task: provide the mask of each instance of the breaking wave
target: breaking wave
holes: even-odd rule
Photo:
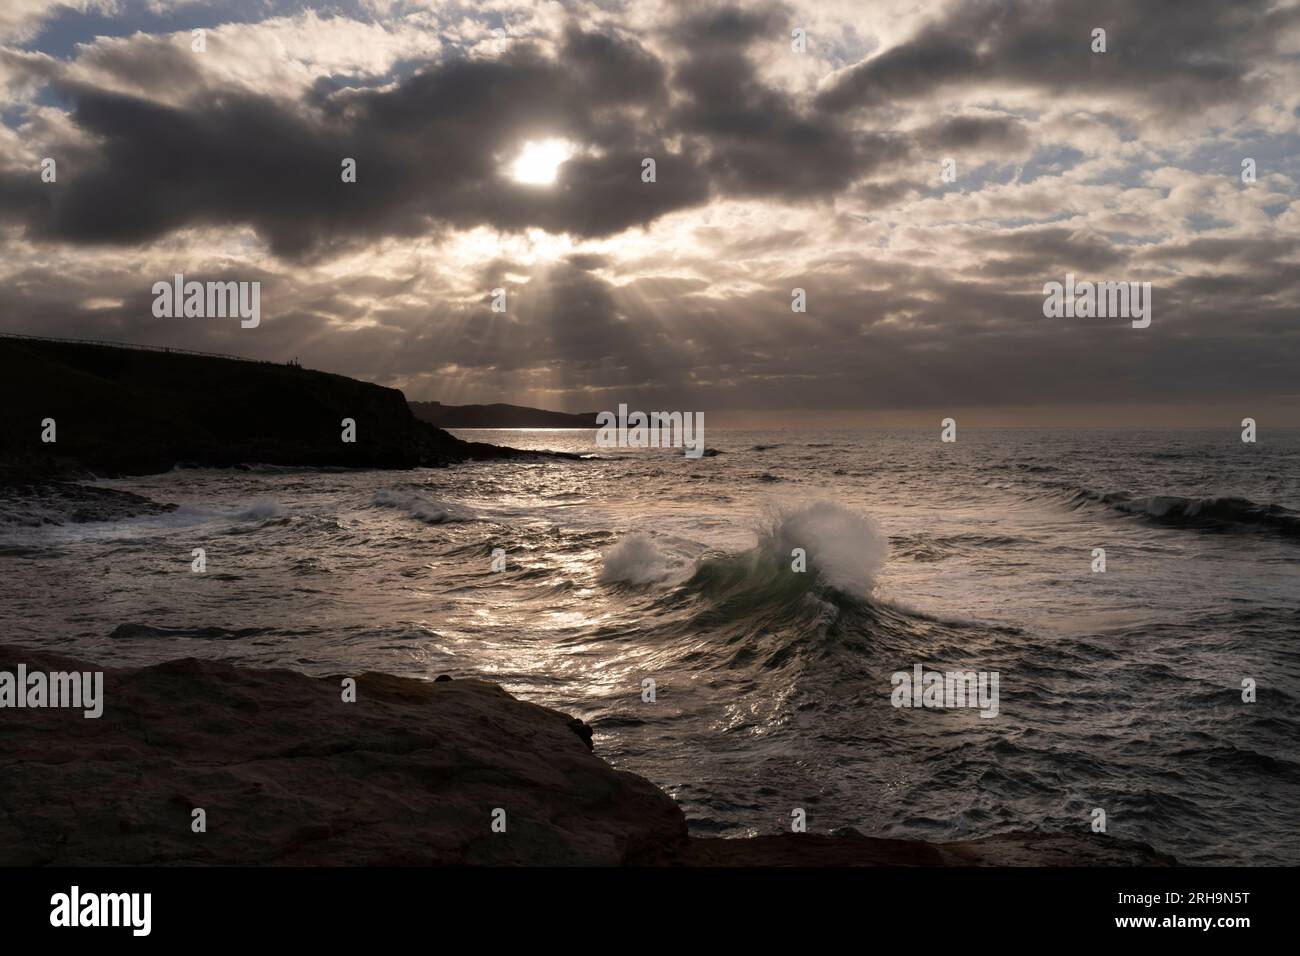
[[[684,560],[665,551],[651,536],[640,532],[624,538],[604,553],[601,581],[640,584],[667,581],[685,584],[693,590],[759,589],[776,595],[830,588],[856,598],[871,598],[876,578],[888,555],[888,540],[872,518],[830,501],[817,501],[795,508],[776,511],[758,531],[755,547],[742,553],[700,558],[692,573]]]
[[[683,570],[688,571],[682,560],[675,558],[661,549],[651,537],[644,533],[637,533],[623,539],[604,553],[600,580],[607,583],[623,583],[642,585],[683,577]]]
[[[414,518],[430,524],[473,521],[477,517],[472,510],[462,505],[439,500],[418,492],[406,489],[381,489],[372,496],[371,505],[392,508],[405,511]]]
[[[1102,493],[1084,488],[1075,491],[1068,501],[1075,508],[1097,503],[1119,513],[1135,516],[1164,526],[1179,527],[1205,531],[1226,532],[1258,530],[1267,531],[1292,539],[1300,539],[1300,513],[1277,504],[1264,504],[1240,497],[1131,496],[1123,493]]]

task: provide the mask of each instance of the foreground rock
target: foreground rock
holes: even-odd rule
[[[188,659],[145,668],[104,671],[104,716],[86,720],[80,710],[0,710],[0,865],[144,863],[265,864],[619,864],[652,856],[685,840],[685,820],[671,799],[642,778],[614,770],[590,752],[566,715],[516,700],[495,685],[469,680],[430,682],[373,674],[357,675],[357,703],[342,703],[339,679],[314,679],[294,672],[246,669]],[[86,671],[92,664],[0,646],[0,670]],[[191,833],[192,809],[206,811],[207,833]],[[492,814],[499,807],[506,812],[506,833],[492,832]]]
[[[808,834],[737,840],[689,839],[683,814],[668,796],[637,775],[615,770],[590,752],[590,728],[565,714],[515,699],[495,685],[473,680],[422,681],[371,673],[357,675],[357,702],[343,703],[339,678],[314,679],[291,671],[250,669],[186,659],[145,668],[105,670],[103,717],[86,720],[81,710],[0,709],[0,865],[189,864],[382,865],[494,864],[755,866],[760,865],[893,865],[1150,864],[1171,862],[1148,849],[1103,838],[1015,835],[949,845]],[[0,671],[92,671],[95,664],[0,644]],[[205,810],[207,833],[192,833],[193,810]],[[493,812],[505,810],[506,833],[492,832]]]

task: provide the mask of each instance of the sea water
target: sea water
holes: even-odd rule
[[[585,461],[488,462],[405,472],[286,469],[190,470],[100,483],[180,506],[168,514],[101,523],[55,525],[10,500],[0,512],[0,615],[5,641],[76,655],[108,667],[194,656],[322,674],[379,670],[424,678],[478,676],[590,722],[598,755],[663,787],[681,804],[695,833],[733,836],[782,832],[800,807],[813,833],[849,826],[868,835],[946,840],[1017,830],[1090,832],[1096,808],[1104,809],[1108,835],[1144,841],[1189,863],[1300,863],[1300,431],[1265,431],[1253,445],[1230,426],[1218,431],[964,430],[953,444],[922,430],[709,429],[710,456],[687,459],[679,449],[599,449],[594,430],[460,431],[467,439],[593,455]],[[999,675],[997,716],[971,708],[896,708],[890,675],[915,669]],[[193,549],[206,551],[206,571],[192,571]]]

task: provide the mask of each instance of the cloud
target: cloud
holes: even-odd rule
[[[147,342],[302,361],[449,401],[515,401],[581,410],[618,403],[687,408],[902,408],[1178,400],[1182,395],[1265,407],[1290,395],[1300,345],[1290,330],[1300,309],[1300,126],[1293,54],[1299,48],[1295,3],[1093,3],[968,0],[883,3],[867,18],[858,3],[757,3],[371,4],[348,15],[235,13],[210,29],[208,54],[191,52],[183,5],[161,29],[89,35],[68,55],[0,46],[0,87],[9,92],[0,138],[0,312],[12,330]],[[254,335],[221,323],[153,319],[149,287],[176,273],[263,281],[263,322]],[[1153,281],[1156,307],[1152,328],[1043,319],[1041,286],[1072,271],[1081,278]],[[526,141],[554,138],[574,147],[550,187],[516,183],[506,171]],[[58,182],[41,182],[39,159],[57,158]],[[1093,27],[1108,29],[1108,53],[1090,52]],[[956,182],[940,179],[940,158],[959,157]],[[496,287],[510,293],[504,316],[487,308]],[[1257,159],[1258,182],[1241,182],[1242,157]],[[790,311],[792,287],[807,291],[808,313]],[[808,28],[808,53],[790,47],[793,27]],[[341,182],[343,158],[357,160],[357,183]],[[656,159],[656,182],[641,181],[644,158]]]
[[[839,73],[820,94],[818,104],[829,111],[889,109],[906,102],[953,92],[1030,89],[1041,95],[1085,97],[1092,104],[1111,102],[1170,120],[1193,118],[1211,106],[1240,103],[1266,95],[1270,85],[1257,69],[1261,61],[1277,57],[1300,27],[1300,11],[1294,4],[1252,0],[1226,5],[1213,0],[1158,0],[1137,4],[1122,0],[1096,0],[1086,5],[1063,0],[964,0],[948,7],[912,38]],[[1108,45],[1104,53],[1092,52],[1093,30],[1105,29]]]
[[[633,42],[570,30],[554,58],[525,43],[498,59],[459,59],[435,64],[388,89],[340,89],[305,102],[223,88],[198,87],[183,106],[65,81],[60,86],[75,104],[71,116],[87,144],[62,157],[69,171],[56,188],[41,189],[28,172],[9,172],[0,178],[0,196],[34,238],[81,243],[138,243],[193,225],[251,225],[277,255],[292,258],[328,252],[383,235],[411,236],[483,224],[510,231],[537,227],[582,236],[606,236],[708,198],[710,184],[692,155],[672,149],[647,113],[667,98],[659,62]],[[563,166],[556,189],[540,190],[513,182],[503,172],[504,156],[533,136],[566,136],[581,144],[583,151]],[[196,84],[187,56],[164,43],[148,70],[134,76],[172,87]],[[658,183],[641,182],[642,159],[649,156],[658,163]],[[342,159],[357,160],[357,183],[341,182]]]

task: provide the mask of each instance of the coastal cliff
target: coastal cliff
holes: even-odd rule
[[[591,728],[569,715],[516,699],[495,685],[472,679],[425,681],[374,673],[315,678],[287,670],[261,670],[187,659],[145,667],[112,669],[32,649],[0,645],[0,672],[103,672],[102,717],[87,720],[80,708],[0,710],[0,866],[137,864],[845,866],[850,865],[1167,865],[1174,861],[1143,846],[1093,834],[1012,834],[947,844],[869,838],[854,833],[773,835],[746,839],[690,838],[683,814],[671,798],[641,777],[612,768],[591,751]],[[343,679],[356,679],[356,702],[343,701]],[[193,832],[194,810],[203,810],[207,832]]]
[[[467,443],[413,416],[401,391],[301,367],[198,354],[35,339],[0,338],[0,478],[136,475],[163,472],[177,465],[228,467],[254,462],[275,465],[403,468],[444,465],[474,459],[517,456],[521,453],[481,443]],[[355,442],[343,441],[343,419],[355,421]],[[53,420],[53,441],[46,441],[46,420]]]

